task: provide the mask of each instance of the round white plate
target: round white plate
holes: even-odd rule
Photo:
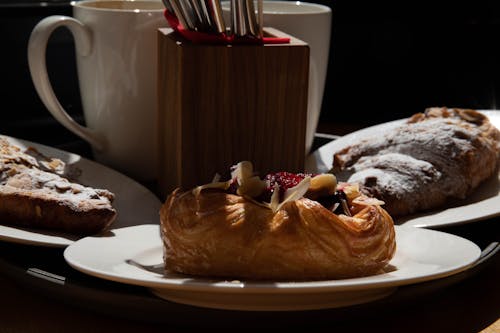
[[[241,310],[302,310],[338,307],[368,302],[389,295],[399,286],[421,282],[448,276],[465,270],[479,258],[480,250],[474,243],[454,235],[432,230],[401,226],[396,227],[397,252],[383,274],[359,278],[323,281],[289,282],[232,281],[200,278],[177,274],[163,273],[163,249],[158,225],[142,225],[112,231],[112,235],[105,237],[92,236],[84,238],[67,247],[64,252],[64,258],[74,268],[87,274],[109,280],[148,287],[159,296],[175,302],[204,307]]]
[[[437,228],[483,220],[500,215],[500,170],[497,175],[490,178],[480,185],[475,192],[455,206],[446,206],[439,209],[412,215],[397,219],[395,223],[418,227],[422,227]],[[403,123],[407,119],[402,119],[366,128],[349,134],[331,142],[321,147],[310,155],[307,159],[306,164],[306,172],[317,173],[326,172],[332,168],[334,153],[342,149],[347,146],[354,144],[362,140],[392,129]],[[480,111],[488,116],[491,122],[498,128],[500,128],[500,111]]]
[[[46,156],[58,158],[66,163],[81,170],[81,175],[78,179],[80,183],[97,188],[107,189],[115,194],[115,200],[113,204],[118,213],[117,218],[112,226],[114,229],[142,224],[159,224],[159,210],[162,202],[149,190],[135,181],[120,173],[90,160],[83,158],[78,155],[35,143],[10,137],[4,136],[11,143],[22,148],[33,147]],[[0,240],[33,245],[56,247],[66,247],[81,237],[59,232],[3,225],[0,225]]]

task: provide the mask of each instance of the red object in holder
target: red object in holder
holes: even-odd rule
[[[290,38],[278,37],[265,37],[261,38],[247,37],[241,37],[229,36],[224,33],[207,33],[189,30],[185,29],[174,14],[165,9],[164,15],[169,25],[173,29],[185,38],[195,43],[214,44],[285,44],[290,43]]]

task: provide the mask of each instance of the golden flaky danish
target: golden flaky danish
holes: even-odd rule
[[[473,191],[482,182],[497,172],[500,149],[500,133],[485,115],[473,110],[444,108],[429,108],[423,113],[416,114],[403,124],[389,131],[364,140],[347,147],[335,153],[333,169],[343,181],[359,183],[364,193],[375,197],[385,202],[384,208],[394,217],[439,207],[452,199],[463,199]]]
[[[175,190],[167,199],[160,211],[165,267],[169,270],[192,275],[238,279],[294,280],[347,278],[375,274],[387,265],[395,251],[395,234],[392,218],[380,205],[380,201],[368,198],[361,194],[355,185],[343,184],[338,185],[333,174],[312,175],[281,173],[269,175],[264,179],[252,175],[251,164],[242,161],[233,172],[233,178],[226,182],[216,182],[188,191]]]

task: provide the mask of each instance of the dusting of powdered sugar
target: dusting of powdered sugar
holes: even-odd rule
[[[349,151],[343,158],[347,158],[347,167],[355,165],[355,171],[358,172],[368,167],[384,170],[393,170],[392,177],[399,177],[403,179],[391,181],[397,182],[401,185],[415,187],[411,190],[419,189],[414,185],[403,185],[408,183],[408,179],[415,178],[416,180],[409,183],[414,184],[426,183],[425,178],[420,177],[430,166],[442,175],[437,179],[442,182],[441,186],[447,191],[451,191],[463,185],[457,183],[456,179],[452,179],[446,175],[455,175],[460,172],[461,165],[454,161],[459,157],[474,149],[472,144],[480,132],[473,129],[467,131],[457,125],[453,118],[445,122],[440,119],[430,119],[424,122],[413,123],[402,126],[384,136],[379,136],[358,145],[352,146]],[[367,162],[372,160],[371,165]]]
[[[32,154],[28,154],[22,151],[19,147],[12,145],[4,138],[0,137],[0,192],[12,194],[15,193],[22,193],[35,197],[49,199],[59,202],[63,202],[77,211],[83,203],[90,203],[97,206],[106,206],[110,205],[114,198],[114,194],[104,189],[96,189],[72,182],[59,174],[65,169],[62,161],[46,158],[38,160]],[[41,166],[39,161],[46,162],[46,165]]]
[[[392,194],[398,196],[402,194],[411,193],[417,190],[424,185],[438,181],[443,175],[433,165],[425,161],[418,160],[410,156],[397,153],[388,153],[388,154],[364,157],[353,167],[353,174],[348,180],[349,182],[366,183],[372,183],[368,185],[382,187]]]
[[[382,135],[370,137],[335,154],[334,159],[334,170],[338,175],[339,180],[360,183],[366,190],[365,192],[383,200],[398,201],[404,201],[403,205],[407,206],[409,211],[419,210],[418,204],[426,201],[428,197],[445,197],[464,198],[472,187],[470,177],[462,177],[469,172],[471,160],[470,155],[477,154],[482,145],[488,145],[489,141],[484,139],[484,129],[474,123],[464,121],[458,117],[427,117],[424,121],[408,122]]]

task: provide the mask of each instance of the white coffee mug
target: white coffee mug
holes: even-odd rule
[[[151,0],[126,1],[122,0],[86,0],[72,3],[74,18],[65,16],[50,16],[39,22],[32,31],[28,46],[28,60],[33,83],[42,101],[55,118],[64,126],[91,144],[95,159],[141,181],[153,181],[157,176],[157,28],[168,26],[163,15],[164,7],[161,1]],[[75,42],[79,84],[86,127],[77,124],[63,108],[55,95],[48,77],[45,57],[48,39],[54,30],[62,26],[67,27],[73,35]]]
[[[309,152],[312,146],[321,110],[329,57],[331,30],[332,13],[331,8],[323,5],[298,1],[263,1],[263,15],[264,27],[272,27],[291,35],[309,44],[310,50],[310,58],[308,100],[308,117],[306,135],[306,153]],[[230,22],[229,15],[229,2],[223,2],[224,17],[226,22]]]

